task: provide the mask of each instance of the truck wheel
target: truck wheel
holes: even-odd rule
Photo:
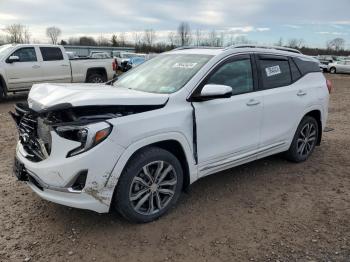
[[[87,80],[88,83],[103,83],[107,81],[105,76],[102,75],[97,73],[94,73],[90,75]]]
[[[295,134],[289,150],[285,153],[285,157],[289,160],[296,163],[305,161],[312,153],[317,143],[318,136],[319,132],[319,127],[316,119],[310,116],[305,116],[300,123]]]
[[[170,152],[157,147],[148,147],[140,151],[133,156],[126,166],[119,179],[114,198],[114,204],[121,215],[131,222],[142,223],[150,222],[158,218],[167,212],[172,207],[176,204],[181,193],[183,182],[183,171],[179,160]]]
[[[337,73],[336,72],[336,68],[335,67],[331,67],[330,69],[330,73],[333,74]]]
[[[7,95],[6,91],[3,87],[0,81],[0,101],[4,100],[4,99]]]

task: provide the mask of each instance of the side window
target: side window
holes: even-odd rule
[[[266,59],[259,59],[260,65],[261,77],[264,89],[269,89],[279,87],[286,86],[291,84],[291,74],[288,60]]]
[[[37,59],[34,47],[27,47],[25,48],[21,48],[15,51],[11,56],[18,56],[19,58],[19,62],[36,62],[37,60]]]
[[[292,77],[293,82],[297,81],[302,76],[294,61],[291,58],[290,60],[290,66]]]
[[[43,59],[43,61],[52,61],[63,60],[63,55],[61,49],[56,47],[40,47],[40,49]]]
[[[253,79],[251,62],[249,58],[245,59],[228,62],[223,65],[211,75],[207,81],[207,84],[211,84],[226,85],[231,87],[234,95],[245,93],[253,91]]]

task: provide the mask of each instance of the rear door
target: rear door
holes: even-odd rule
[[[52,46],[54,47],[40,47],[40,50],[43,62],[42,63],[43,73],[43,77],[42,82],[54,82],[58,83],[60,82],[67,83],[71,82],[71,71],[69,59],[62,52],[61,48]]]
[[[260,148],[266,149],[267,154],[279,149],[286,147],[294,130],[296,122],[298,122],[306,103],[308,94],[304,87],[297,80],[301,77],[301,73],[294,62],[286,56],[281,56],[264,54],[256,55],[260,78],[260,89],[263,96],[264,105],[262,123]]]
[[[10,90],[24,89],[28,89],[35,83],[39,81],[42,77],[42,70],[41,65],[39,61],[35,47],[26,47],[21,47],[16,50],[9,56],[18,56],[20,61],[11,63],[7,62],[4,65],[6,73],[8,84],[7,88]]]

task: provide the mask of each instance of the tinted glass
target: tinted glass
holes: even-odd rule
[[[29,47],[27,48],[22,48],[15,51],[11,56],[18,56],[19,58],[19,62],[33,62],[37,61],[36,52],[35,54],[35,49],[33,47]]]
[[[288,85],[292,84],[291,83],[291,74],[288,60],[278,60],[272,59],[274,60],[263,59],[265,60],[260,60],[261,76],[261,77],[263,84],[263,88],[266,89],[280,87]]]
[[[301,78],[301,74],[294,61],[292,60],[290,60],[290,65],[292,76],[293,82],[299,80],[297,79]]]
[[[40,52],[41,50],[42,56],[44,61],[52,61],[63,60],[63,55],[61,49],[56,47],[40,47]]]
[[[214,84],[230,86],[232,89],[233,95],[249,92],[253,90],[253,80],[251,63],[249,58],[247,59],[234,61],[226,63],[219,68],[215,73],[211,75],[206,84]]]
[[[160,55],[144,63],[132,70],[122,75],[114,85],[120,87],[154,93],[172,93],[182,88],[212,57],[211,55],[189,54],[163,54],[165,55]]]
[[[296,64],[300,71],[302,75],[304,75],[308,73],[315,72],[320,72],[320,69],[318,63],[309,60],[303,59],[297,57],[293,57],[293,60]]]

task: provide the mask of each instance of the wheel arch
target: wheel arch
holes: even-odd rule
[[[0,76],[0,88],[2,88],[3,90],[2,89],[4,96],[6,96],[8,91],[7,89],[7,85],[5,80],[3,76],[2,75],[1,73]],[[1,93],[1,89],[0,90]]]
[[[88,68],[86,73],[85,82],[87,82],[90,75],[94,74],[95,73],[99,74],[105,77],[106,80],[108,77],[106,68],[102,67],[91,67],[93,68]]]
[[[111,174],[106,183],[106,187],[114,190],[118,182],[118,180],[130,159],[141,150],[148,147],[158,147],[167,150],[175,155],[179,160],[183,169],[184,175],[184,182],[183,189],[186,190],[190,184],[194,182],[197,178],[197,170],[195,164],[191,147],[186,138],[182,134],[175,132],[171,133],[158,135],[140,140],[127,147],[124,152],[119,158],[111,173]]]
[[[322,137],[323,126],[322,125],[322,115],[321,110],[317,109],[314,109],[310,111],[306,113],[305,113],[302,119],[307,116],[311,116],[312,117],[317,121],[319,128],[318,136],[316,145],[320,145]]]

